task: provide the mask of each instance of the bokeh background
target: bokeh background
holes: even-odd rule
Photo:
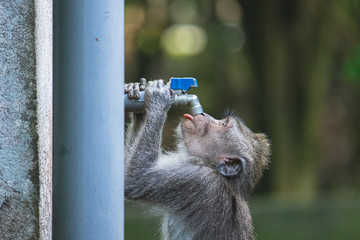
[[[234,110],[254,132],[265,132],[272,141],[271,165],[249,202],[258,239],[360,239],[360,41],[360,1],[352,0],[270,0],[126,0],[125,11],[125,38],[126,82],[134,82],[142,78],[167,80],[171,77],[196,77],[200,87],[190,91],[198,96],[205,111],[216,118],[221,118],[226,108]],[[159,219],[148,212],[148,206],[126,203],[126,240],[159,239]],[[170,151],[173,147],[173,128],[178,124],[181,116],[189,110],[185,107],[177,107],[170,111],[164,135],[164,148]]]

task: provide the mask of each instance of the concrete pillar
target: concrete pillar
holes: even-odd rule
[[[52,120],[53,112],[52,108],[53,96],[53,73],[52,69],[53,65],[53,34],[52,30],[53,22],[53,0],[35,0],[35,41],[36,63],[36,78],[37,100],[37,113],[38,155],[39,177],[39,229],[40,239],[44,240],[52,239],[52,153]]]
[[[51,239],[51,174],[52,152],[51,148],[52,116],[52,16],[52,1],[40,0],[1,0],[0,5],[0,239]]]

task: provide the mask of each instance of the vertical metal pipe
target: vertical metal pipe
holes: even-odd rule
[[[124,0],[85,1],[81,0],[54,0],[54,144],[53,219],[53,239],[97,239],[123,239],[123,231],[124,197],[123,193],[124,181],[123,177],[124,123],[123,89],[124,69]]]

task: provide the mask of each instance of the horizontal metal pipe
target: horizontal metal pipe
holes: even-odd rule
[[[203,113],[203,110],[199,100],[197,96],[195,95],[181,94],[179,95],[175,95],[174,97],[174,101],[173,106],[182,105],[186,105],[190,106],[190,113],[195,116]],[[126,93],[124,96],[125,112],[134,112],[139,113],[144,111],[145,103],[145,91],[140,91],[140,99],[136,100],[132,99],[131,100]]]

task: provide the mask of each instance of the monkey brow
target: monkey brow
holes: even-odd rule
[[[226,108],[224,116],[224,118],[233,117],[241,119],[240,118],[233,110],[232,110],[228,108]]]
[[[236,113],[228,108],[227,108],[225,112],[224,118],[230,119],[228,118],[234,118],[239,125],[244,124],[244,122],[240,116]]]

